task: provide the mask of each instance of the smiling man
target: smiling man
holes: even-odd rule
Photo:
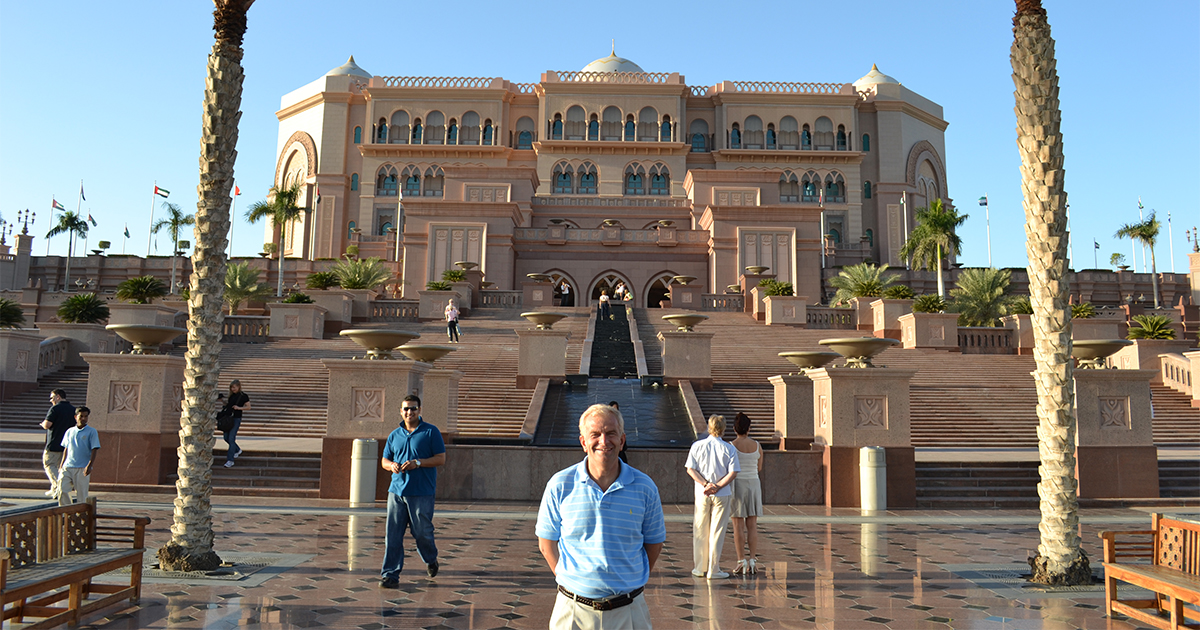
[[[665,541],[665,527],[659,491],[649,476],[621,462],[618,455],[625,442],[624,419],[616,408],[598,403],[586,409],[580,419],[580,441],[587,459],[554,475],[548,482],[540,506],[536,528],[541,553],[556,576],[559,591],[549,626],[553,630],[640,630],[652,627],[648,607],[642,594]]]

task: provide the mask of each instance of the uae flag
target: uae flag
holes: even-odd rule
[[[52,198],[52,210],[66,211],[66,208],[61,204]]]
[[[156,186],[154,188],[154,194],[165,198],[169,197],[169,191]]]
[[[984,197],[980,197],[979,200],[979,205],[982,206],[988,206],[988,201],[986,196]]]
[[[97,223],[90,213],[89,214],[87,218],[88,220],[92,225],[93,227],[97,226]]]

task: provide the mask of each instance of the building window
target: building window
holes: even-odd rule
[[[494,139],[494,129],[491,121],[489,118],[485,123],[483,130],[483,145],[488,146],[493,145]]]
[[[408,143],[410,131],[409,126],[409,116],[407,112],[403,110],[398,110],[392,114],[389,129],[389,143],[402,144]]]
[[[670,180],[669,171],[665,165],[658,164],[652,167],[650,177],[650,187],[649,194],[654,195],[669,195],[670,191]]]
[[[738,123],[733,123],[730,135],[730,147],[734,149],[740,149],[742,142],[742,135]]]
[[[599,139],[600,126],[596,116],[593,114],[589,123],[588,122],[587,139],[589,141],[595,141]]]
[[[380,225],[379,234],[381,236],[387,235],[388,231],[392,228],[392,222],[385,222]]]
[[[802,128],[800,135],[801,150],[812,150],[812,136],[810,130],[809,125],[805,124]]]
[[[403,195],[407,198],[417,197],[421,196],[421,179],[419,171],[414,167],[411,166],[406,168],[403,174],[404,187]]]
[[[665,116],[660,128],[660,141],[665,142],[670,142],[672,138],[672,132],[670,118]]]
[[[362,140],[362,127],[357,125],[354,129],[353,140],[354,144],[361,144]]]
[[[624,127],[624,141],[631,142],[635,140],[636,132],[636,125],[631,114],[629,115]]]
[[[873,247],[874,243],[874,239],[873,230],[868,228],[865,232],[864,236],[866,236],[868,245]]]
[[[842,240],[841,234],[839,230],[835,228],[829,228],[828,237],[831,242],[836,245],[841,244]]]
[[[459,141],[459,145],[468,145],[472,146],[479,145],[480,129],[480,119],[478,113],[471,111],[467,111],[462,117]]]
[[[848,150],[847,139],[847,135],[843,125],[839,125],[836,138],[837,146],[837,150],[842,151]]]
[[[780,130],[777,140],[780,150],[797,150],[799,147],[799,138],[798,125],[796,119],[791,116],[784,116],[780,122]]]
[[[580,167],[579,184],[577,192],[580,194],[589,194],[593,195],[597,193],[597,176],[595,172],[595,167],[591,166],[589,172],[584,172],[584,168],[591,165],[586,165]]]
[[[845,189],[843,177],[839,174],[828,174],[825,178],[825,202],[841,203],[845,203]]]
[[[351,191],[359,191],[359,173],[353,173],[351,179],[350,187]]]
[[[447,144],[454,145],[458,143],[458,125],[455,119],[451,119],[447,129]]]
[[[429,197],[443,197],[444,177],[442,169],[434,165],[426,170],[423,182],[423,195]]]
[[[801,200],[804,202],[818,202],[820,199],[819,193],[820,181],[819,177],[814,171],[809,171],[803,177],[801,181]]]
[[[864,152],[870,152],[870,138],[869,134],[863,134],[862,139],[861,150]]]
[[[376,143],[387,143],[387,122],[385,118],[380,118],[376,127]]]
[[[644,168],[636,164],[632,164],[626,168],[624,178],[626,195],[641,195],[645,194],[645,172]]]
[[[766,133],[766,148],[772,150],[777,149],[777,135],[773,124],[769,124]]]
[[[354,231],[356,228],[356,221],[349,221],[347,225],[347,234],[346,239],[352,239]]]
[[[412,144],[422,144],[423,128],[420,119],[415,119],[412,128]]]
[[[398,178],[395,168],[389,165],[385,165],[378,171],[376,187],[376,196],[396,196],[398,193]]]
[[[790,171],[786,171],[780,175],[779,187],[781,203],[795,203],[799,202],[800,187],[799,182],[795,174]]]
[[[532,149],[532,133],[528,131],[521,131],[518,136],[517,149]]]
[[[551,134],[551,138],[554,140],[562,140],[563,136],[563,123],[561,114],[556,114],[552,123]]]
[[[870,181],[865,181],[863,188],[863,195],[864,199],[872,199],[872,189]]]
[[[574,192],[573,185],[573,168],[569,165],[563,164],[559,164],[554,167],[553,182],[553,192],[557,194],[570,194]]]
[[[744,149],[762,149],[764,146],[764,137],[762,120],[757,116],[751,115],[745,119],[744,126],[741,132],[741,141]]]
[[[694,152],[706,152],[706,143],[704,135],[699,133],[693,133],[691,139],[691,150]]]

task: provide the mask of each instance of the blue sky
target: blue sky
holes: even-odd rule
[[[966,266],[988,264],[984,211],[975,201],[986,192],[991,200],[992,265],[1018,267],[1026,264],[1009,52],[1013,3],[944,1],[908,3],[849,0],[840,3],[714,2],[640,3],[636,15],[605,15],[587,5],[539,2],[504,4],[450,1],[427,5],[351,1],[259,0],[250,11],[238,163],[239,211],[266,195],[275,168],[279,98],[354,56],[361,67],[377,75],[500,76],[516,82],[535,82],[545,70],[574,70],[607,53],[614,37],[618,53],[650,71],[680,71],[692,86],[727,80],[853,82],[877,63],[881,70],[945,108],[949,196],[970,217],[961,232]],[[112,3],[70,1],[30,3],[0,0],[0,213],[11,221],[22,208],[35,210],[39,236],[49,228],[51,195],[74,211],[82,178],[87,193],[81,209],[97,219],[89,246],[105,238],[120,252],[124,225],[129,226],[128,253],[145,254],[153,184],[157,181],[186,212],[195,212],[200,114],[206,58],[212,43],[211,3],[200,0]],[[1121,224],[1138,220],[1137,197],[1165,223],[1156,252],[1160,271],[1172,270],[1166,218],[1172,213],[1175,271],[1187,270],[1185,229],[1200,224],[1195,186],[1200,177],[1200,2],[1172,0],[1146,10],[1109,0],[1044,0],[1057,44],[1068,190],[1077,268],[1093,268],[1093,238],[1098,242],[1101,268],[1115,251],[1131,256],[1131,244],[1111,238]],[[234,232],[235,255],[251,255],[261,249],[263,230],[239,219]],[[65,237],[51,241],[50,253],[66,253]],[[45,240],[37,238],[34,253],[46,253]]]

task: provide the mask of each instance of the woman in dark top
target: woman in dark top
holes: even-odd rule
[[[230,382],[229,395],[225,403],[225,409],[232,412],[233,420],[233,429],[224,432],[224,439],[228,446],[224,467],[229,468],[234,466],[234,459],[241,455],[242,449],[236,445],[236,435],[241,423],[243,411],[251,409],[249,396],[242,391],[240,380],[234,380]]]

